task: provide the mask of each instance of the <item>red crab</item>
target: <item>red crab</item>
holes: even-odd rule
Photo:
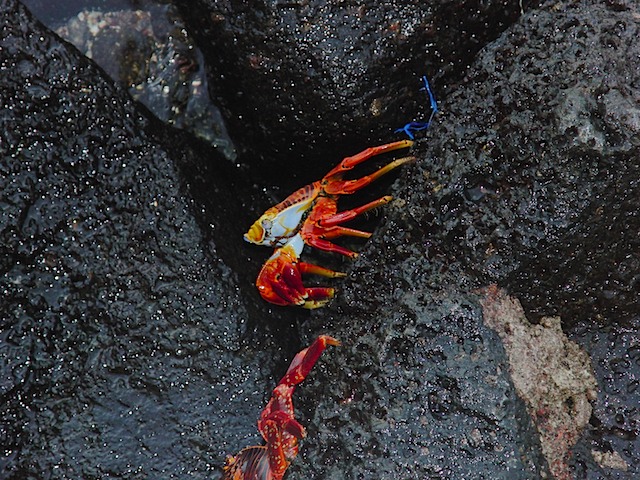
[[[330,241],[341,236],[369,238],[371,233],[349,228],[342,225],[361,214],[391,201],[392,196],[385,196],[354,209],[338,212],[337,202],[340,195],[351,194],[363,188],[390,171],[416,159],[410,156],[397,159],[369,175],[356,179],[343,179],[345,173],[370,158],[391,151],[411,147],[414,143],[408,139],[367,149],[351,157],[344,158],[341,163],[321,179],[298,190],[281,202],[267,210],[250,228],[244,237],[248,242],[276,247],[276,251],[265,263],[258,277],[256,284],[260,293],[265,300],[280,305],[298,305],[308,308],[316,308],[324,305],[334,296],[334,289],[325,287],[305,288],[300,275],[307,273],[336,278],[346,274],[298,261],[304,246],[309,245],[325,251],[334,252],[354,258],[358,254]]]
[[[321,335],[308,347],[299,352],[294,358],[287,371],[273,391],[272,397],[258,419],[258,428],[267,445],[247,447],[240,451],[237,455],[228,457],[224,469],[223,480],[281,480],[290,463],[298,455],[298,441],[306,436],[306,429],[295,419],[292,398],[295,387],[304,380],[323,352],[328,345],[339,346],[340,342],[332,337],[325,335]]]

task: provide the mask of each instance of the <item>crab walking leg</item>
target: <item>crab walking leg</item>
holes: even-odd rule
[[[353,258],[357,257],[357,253],[328,241],[330,239],[342,236],[350,236],[362,238],[368,238],[373,234],[366,232],[338,225],[351,220],[361,214],[388,203],[392,200],[392,196],[385,196],[356,208],[342,212],[337,212],[337,205],[336,200],[330,197],[323,197],[318,200],[315,208],[303,224],[300,234],[305,243],[321,250],[338,253]]]
[[[307,436],[304,427],[295,418],[292,397],[297,385],[305,379],[328,345],[336,346],[340,344],[335,338],[325,335],[321,335],[307,348],[296,354],[285,374],[273,391],[271,398],[258,420],[258,428],[267,442],[267,448],[269,452],[269,461],[273,473],[283,474],[289,463],[298,453],[298,440]],[[283,478],[277,475],[273,478]]]
[[[329,239],[335,238],[343,236],[348,236],[367,239],[371,237],[372,233],[359,230],[351,228],[345,227],[336,226],[336,227],[328,227],[322,235],[322,238]],[[311,242],[310,243],[311,246],[315,246]]]
[[[394,142],[374,147],[370,147],[357,154],[350,157],[345,157],[340,164],[325,175],[325,179],[352,169],[356,166],[373,157],[379,155],[392,151],[400,149],[409,148],[415,143],[410,140],[402,140],[400,141]]]
[[[359,254],[345,247],[336,244],[326,239],[317,237],[313,237],[308,240],[309,245],[321,250],[340,254],[348,257],[353,259],[357,258]]]
[[[392,196],[388,195],[376,200],[356,208],[337,213],[328,217],[317,220],[317,225],[324,228],[337,226],[345,222],[352,220],[363,213],[367,212],[380,206],[388,204],[393,198]],[[361,232],[366,234],[364,235],[353,235],[356,236],[362,236],[363,238],[367,238],[371,236],[371,233]],[[346,230],[354,230],[352,229],[345,229]]]
[[[279,385],[295,386],[302,382],[307,376],[324,351],[329,346],[340,346],[340,342],[336,339],[327,335],[320,335],[310,346],[296,354],[283,378],[280,380]]]
[[[342,180],[341,177],[342,172],[338,172],[338,178],[324,177],[332,179],[324,186],[324,191],[328,194],[332,195],[351,194],[367,186],[382,176],[388,173],[394,169],[406,164],[417,161],[415,157],[410,156],[397,159],[382,167],[373,173],[354,180]]]
[[[301,306],[306,309],[313,309],[325,306],[335,295],[335,289],[330,287],[310,287],[305,289],[306,297],[305,301]],[[330,278],[343,278],[347,276],[347,273],[334,271],[327,268],[312,264],[301,262],[299,265],[300,272],[304,274],[312,274]]]
[[[269,464],[272,475],[276,478],[282,478],[288,467],[291,462],[287,458],[283,445],[284,444],[282,430],[274,420],[266,420],[262,427],[262,433],[267,443],[267,449],[269,460]]]
[[[310,310],[323,307],[329,303],[333,299],[335,295],[335,289],[328,287],[311,287],[306,289],[306,298],[300,306],[303,308]]]
[[[300,272],[304,274],[312,274],[321,276],[329,278],[343,278],[347,276],[347,274],[343,272],[339,272],[323,267],[317,265],[301,262],[298,265]]]

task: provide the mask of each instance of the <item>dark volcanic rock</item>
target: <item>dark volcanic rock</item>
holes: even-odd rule
[[[575,223],[540,253],[522,265],[507,282],[529,308],[533,315],[543,313],[562,313],[568,320],[575,321],[585,316],[605,323],[622,320],[638,314],[640,309],[640,212],[638,208],[640,195],[640,166],[636,158],[622,157],[621,162],[629,162],[628,171],[622,178],[611,183],[580,215]]]
[[[248,341],[241,331],[249,315],[237,289],[235,273],[217,256],[222,249],[200,229],[178,162],[194,182],[198,177],[198,160],[175,154],[157,139],[172,137],[143,117],[126,93],[115,87],[92,63],[29,17],[23,6],[14,1],[0,1],[0,267],[0,477],[6,479],[77,478],[210,478],[227,455],[251,442],[259,442],[254,422],[272,385],[271,339]],[[241,208],[224,173],[218,172],[207,188],[219,206],[206,221],[228,233],[229,217],[243,224]],[[202,157],[202,163],[221,163]]]
[[[574,466],[576,479],[615,479],[636,478],[640,469],[640,451],[638,447],[640,426],[640,315],[636,315],[621,325],[617,323],[605,325],[582,322],[573,329],[573,338],[591,353],[592,363],[601,384],[601,391],[595,404],[589,427],[581,442],[576,447]]]
[[[367,244],[331,308],[314,316],[306,328],[330,332],[345,343],[345,353],[327,359],[329,373],[306,395],[318,403],[309,436],[291,478],[374,478],[517,478],[538,478],[546,469],[523,410],[504,376],[504,353],[492,333],[483,326],[474,289],[496,282],[513,290],[536,315],[558,313],[568,327],[587,319],[597,333],[598,320],[612,322],[609,335],[626,339],[620,349],[626,375],[637,376],[638,364],[633,362],[637,340],[624,326],[640,309],[637,291],[640,130],[638,103],[640,82],[640,26],[632,3],[556,2],[527,15],[481,53],[462,86],[441,103],[443,112],[416,149],[419,162],[402,173],[384,224]],[[616,478],[634,478],[638,473],[636,414],[628,408],[638,399],[634,384],[616,386],[623,399],[615,400],[616,392],[596,401],[596,427],[580,445],[580,454],[600,456],[614,465],[625,465]],[[581,457],[578,470],[592,478],[606,478],[595,461]],[[595,369],[600,389],[604,386],[609,364]],[[621,421],[625,444],[600,435],[614,435]],[[582,342],[588,353],[593,344]]]
[[[394,131],[418,115],[429,113],[423,94],[419,92],[421,75],[430,75],[441,91],[448,82],[460,79],[479,48],[494,38],[518,17],[522,6],[510,1],[445,1],[433,3],[397,1],[388,2],[366,1],[329,2],[321,1],[289,2],[258,1],[250,2],[200,0],[183,3],[183,12],[194,35],[200,38],[212,79],[213,94],[225,112],[232,137],[251,147],[253,165],[260,166],[265,178],[281,184],[297,172],[306,171],[312,181],[337,160],[327,153],[356,151],[374,142],[387,141]]]
[[[29,18],[16,1],[0,0],[1,138],[0,189],[0,398],[0,469],[4,478],[209,478],[223,463],[224,455],[260,441],[254,423],[271,387],[299,346],[296,333],[309,342],[317,332],[339,337],[344,346],[329,351],[295,395],[298,418],[310,432],[287,478],[436,478],[539,479],[550,474],[533,422],[510,380],[509,364],[498,335],[484,324],[481,287],[497,282],[536,315],[558,314],[593,358],[600,391],[587,432],[575,448],[574,472],[588,478],[637,478],[638,335],[638,193],[640,52],[638,19],[632,2],[556,2],[529,14],[480,53],[462,84],[441,101],[442,112],[415,151],[419,163],[404,168],[382,225],[352,267],[332,306],[311,316],[294,309],[267,309],[250,284],[267,249],[239,248],[241,231],[249,224],[254,192],[235,172],[206,162],[207,154],[151,122],[89,62]],[[226,54],[214,72],[225,76],[220,96],[249,149],[282,162],[272,173],[283,186],[299,172],[313,181],[341,156],[356,152],[366,138],[388,141],[392,129],[406,122],[417,101],[427,109],[416,77],[440,67],[438,83],[454,80],[480,46],[518,13],[516,4],[493,16],[500,2],[488,4],[476,18],[454,2],[446,8],[403,4],[396,14],[377,4],[354,11],[352,4],[272,3],[257,9],[241,2],[220,2],[213,16],[202,16],[201,40],[211,42],[210,58]],[[325,155],[322,166],[299,168],[301,153],[308,162]],[[461,55],[427,61],[428,56],[458,48]],[[241,34],[257,22],[268,27],[245,39]],[[280,329],[261,323],[264,317],[282,321]],[[281,57],[262,49],[286,45]],[[287,330],[299,319],[307,319],[294,334]],[[376,64],[378,50],[393,62]],[[326,63],[300,61],[306,54]],[[264,174],[255,183],[271,188]]]
[[[371,291],[367,297],[353,298],[348,291],[328,317],[317,321],[320,329],[328,329],[344,342],[344,347],[325,361],[342,365],[339,370],[331,365],[329,374],[314,376],[314,385],[300,390],[300,398],[314,398],[314,414],[309,424],[309,436],[289,478],[413,478],[436,478],[537,479],[549,474],[537,437],[523,403],[518,399],[510,382],[504,352],[498,336],[482,324],[482,310],[475,295],[448,291],[435,295],[418,282],[415,286],[405,285],[391,293],[388,281],[403,281],[392,268],[386,278],[378,273],[387,259],[371,262],[376,276],[363,282],[388,294],[385,300]]]
[[[629,291],[637,287],[638,237],[633,233],[638,229],[640,119],[640,65],[633,60],[640,54],[638,21],[631,21],[628,12],[596,3],[589,7],[588,2],[524,16],[521,21],[481,54],[464,87],[450,97],[430,136],[426,159],[408,173],[398,192],[397,212],[384,232],[389,242],[412,245],[413,255],[430,259],[457,284],[467,288],[497,281],[514,288],[529,300],[527,305],[547,314],[560,312],[569,323],[584,314],[593,315],[584,305],[599,305],[629,303],[621,312],[638,311],[640,298]],[[609,285],[621,298],[601,287],[592,293],[587,283],[600,276],[619,279]],[[549,290],[549,284],[562,289],[569,280],[573,297],[570,307],[563,295]],[[588,301],[579,298],[582,293],[598,296]],[[618,258],[616,272],[611,272],[612,258]],[[610,40],[613,35],[619,43],[613,45]],[[556,268],[571,263],[571,269]]]

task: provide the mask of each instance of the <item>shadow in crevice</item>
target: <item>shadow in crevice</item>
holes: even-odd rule
[[[232,271],[233,279],[239,297],[248,314],[246,321],[241,327],[244,341],[251,349],[272,348],[268,344],[275,344],[282,352],[275,376],[281,370],[286,368],[286,364],[301,347],[297,325],[309,316],[309,311],[293,308],[277,307],[262,300],[255,286],[255,280],[263,262],[271,255],[271,249],[248,244],[243,239],[243,234],[259,214],[269,206],[269,201],[259,185],[245,168],[240,168],[207,144],[184,132],[171,128],[152,118],[153,131],[161,138],[160,142],[170,148],[177,165],[185,193],[190,197],[194,216],[202,232],[203,249],[212,263],[221,262]]]

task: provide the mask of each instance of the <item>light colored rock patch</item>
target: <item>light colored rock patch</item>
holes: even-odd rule
[[[567,462],[582,430],[589,420],[592,410],[590,401],[595,400],[597,393],[597,385],[588,355],[576,344],[568,339],[562,330],[560,317],[545,317],[537,326],[528,321],[518,300],[509,296],[496,287],[488,288],[482,303],[485,323],[499,334],[504,346],[510,366],[510,373],[517,393],[523,399],[540,435],[542,450],[556,479],[567,480],[572,478]]]
[[[591,453],[594,459],[600,466],[613,469],[624,471],[626,472],[628,469],[628,465],[618,452],[603,452],[595,450],[592,450]]]

